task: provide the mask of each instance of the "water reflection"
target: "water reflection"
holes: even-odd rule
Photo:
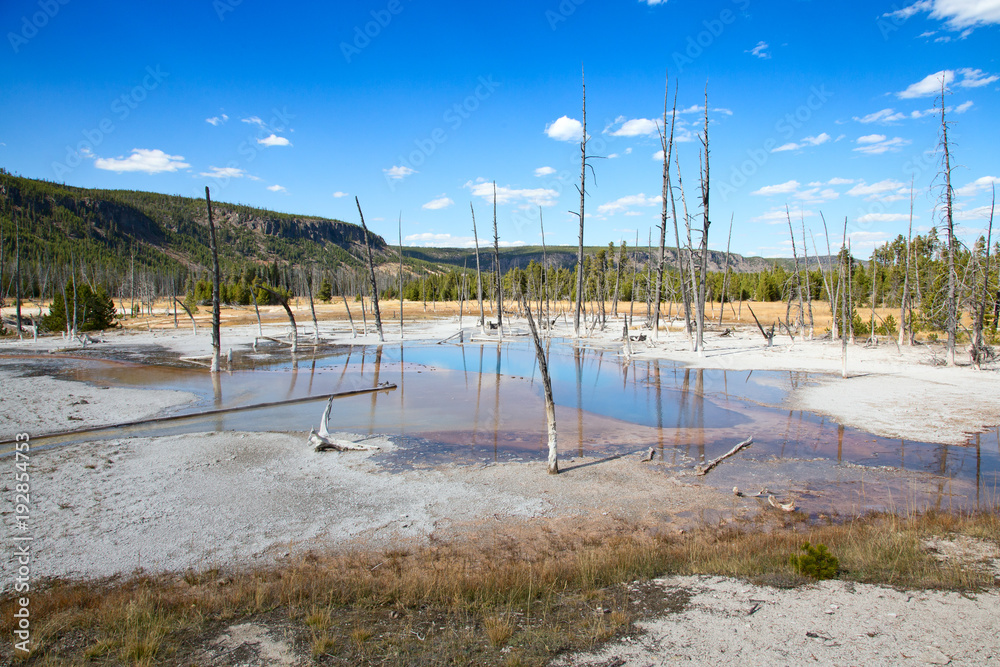
[[[1000,456],[1000,429],[972,437],[967,448],[880,438],[845,427],[826,417],[780,407],[791,388],[812,381],[808,373],[689,369],[667,361],[643,360],[628,362],[614,352],[550,340],[550,368],[563,456],[607,455],[655,449],[657,462],[686,467],[717,456],[752,433],[756,443],[740,460],[778,466],[801,482],[805,494],[850,489],[869,504],[912,492],[905,477],[874,491],[850,466],[911,471],[934,476],[921,492],[935,508],[995,505]],[[387,378],[398,386],[395,391],[335,400],[330,429],[356,433],[398,435],[410,443],[397,454],[397,462],[414,465],[444,461],[473,462],[544,458],[546,447],[544,404],[533,350],[524,341],[471,345],[346,346],[332,353],[276,361],[263,354],[241,356],[235,370],[213,376],[201,370],[84,360],[58,361],[59,376],[96,383],[192,391],[202,399],[189,412],[318,395],[318,402],[192,419],[186,422],[107,432],[107,436],[171,434],[209,430],[267,430],[305,433],[318,424],[325,394],[374,386]],[[721,466],[709,482],[749,487],[740,465]],[[819,474],[819,459],[832,468]]]

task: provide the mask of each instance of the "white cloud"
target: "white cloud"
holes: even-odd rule
[[[957,71],[964,77],[957,85],[966,88],[975,88],[982,87],[1000,80],[1000,76],[988,74],[979,69],[963,68]],[[1000,4],[999,0],[997,4]]]
[[[205,119],[207,123],[216,126],[223,124],[228,121],[229,117],[225,113],[220,115]]]
[[[443,195],[440,197],[430,201],[422,205],[422,208],[428,210],[439,210],[454,205],[454,201]]]
[[[970,197],[974,196],[981,191],[988,192],[992,190],[993,186],[1000,186],[1000,178],[992,176],[984,176],[962,187],[955,190],[956,195],[962,197]]]
[[[275,185],[269,186],[266,188],[270,191],[275,192],[287,192],[286,188],[283,186],[275,184]]]
[[[793,195],[794,199],[807,203],[820,203],[833,200],[839,198],[840,194],[831,188],[823,188],[818,186],[798,192]]]
[[[656,121],[650,119],[642,118],[627,120],[620,116],[605,132],[613,126],[621,122],[621,127],[614,131],[610,132],[611,136],[619,136],[628,137],[658,135],[658,125]]]
[[[985,25],[1000,23],[1000,1],[996,0],[921,0],[899,10],[883,14],[884,17],[907,19],[918,13],[927,12],[933,18],[945,21],[948,28],[955,31],[966,30]]]
[[[872,249],[883,244],[889,240],[889,236],[886,232],[878,231],[856,231],[849,232],[848,236],[851,241],[852,252],[856,252],[860,249]]]
[[[866,124],[877,122],[894,122],[906,119],[907,117],[905,114],[898,112],[891,108],[887,108],[861,117],[854,116],[854,120],[861,123]]]
[[[619,213],[623,213],[627,215],[638,213],[630,210],[634,207],[648,207],[661,205],[661,196],[648,197],[642,193],[635,195],[625,196],[611,202],[606,203],[599,206],[597,211],[599,215],[613,215]]]
[[[233,167],[226,167],[222,168],[211,166],[209,172],[202,172],[198,175],[200,176],[219,179],[240,178],[247,176],[246,172],[242,169]]]
[[[831,140],[831,136],[826,133],[821,133],[820,135],[804,138],[798,143],[787,143],[772,150],[772,152],[781,152],[801,149],[810,146],[818,146],[828,142]]]
[[[882,142],[887,139],[886,135],[873,134],[871,135],[867,135],[860,137],[856,140],[858,144],[870,144]]]
[[[951,70],[943,70],[929,75],[920,81],[909,86],[903,91],[896,93],[896,96],[901,99],[911,99],[924,97],[928,97],[940,94],[943,80],[945,86],[950,85],[955,80],[955,72]]]
[[[954,213],[955,220],[972,221],[979,221],[988,220],[992,214],[996,215],[992,206],[986,205],[967,210],[961,210]]]
[[[349,196],[349,194],[345,192],[339,191],[332,193],[333,198],[341,198]]]
[[[545,132],[547,136],[553,139],[561,141],[581,141],[583,133],[582,123],[580,121],[564,116],[546,126]]]
[[[773,225],[780,224],[787,224],[789,216],[793,215],[799,218],[805,217],[806,218],[816,216],[815,212],[808,210],[801,210],[790,213],[785,207],[773,208],[769,211],[752,219],[751,222],[762,222]]]
[[[542,177],[550,175],[556,173],[556,171],[553,167],[546,166],[535,169],[534,173],[536,177]]]
[[[883,154],[887,152],[894,152],[912,143],[912,141],[898,137],[889,139],[884,135],[867,135],[857,139],[858,146],[852,150],[865,154],[872,155]]]
[[[758,44],[748,51],[746,51],[759,58],[764,59],[768,59],[772,56],[766,51],[769,49],[769,45],[764,41],[759,41]]]
[[[861,223],[892,222],[900,222],[909,220],[909,214],[872,213],[868,213],[857,218],[856,222]],[[917,215],[913,218],[916,219]]]
[[[169,155],[158,149],[141,149],[135,148],[128,157],[119,156],[115,158],[97,158],[94,165],[99,169],[113,171],[118,173],[129,172],[141,172],[152,174],[171,172],[190,167],[184,160],[183,156],[177,156]]]
[[[394,166],[388,169],[383,169],[383,171],[386,175],[387,178],[394,180],[400,180],[417,172],[413,169],[404,165],[402,166]]]
[[[965,112],[971,108],[975,104],[971,101],[966,101],[954,109],[954,113],[960,114]]]
[[[868,184],[863,182],[859,183],[846,192],[847,196],[859,197],[863,197],[868,200],[884,200],[888,197],[894,195],[901,195],[908,192],[908,186],[902,182],[890,179],[887,179],[876,183]]]
[[[798,190],[800,183],[795,180],[791,180],[784,183],[763,187],[751,193],[753,195],[768,196],[790,194]]]
[[[456,236],[446,233],[428,233],[405,235],[404,240],[409,246],[430,247],[471,248],[475,246],[475,238],[471,236]],[[499,247],[518,247],[526,245],[525,241],[499,241]],[[492,245],[492,239],[479,239],[480,246]]]
[[[274,134],[272,134],[262,139],[257,139],[257,143],[260,144],[271,147],[280,146],[289,146],[291,145],[288,139],[284,137],[280,137]]]
[[[241,122],[261,126],[259,127],[264,127],[265,125],[264,121],[260,117],[256,116],[252,116],[250,117],[241,119]]]
[[[538,206],[551,206],[555,204],[558,198],[558,192],[554,190],[545,188],[521,189],[516,189],[505,186],[496,186],[496,201],[497,205],[508,204],[521,204],[528,203]],[[464,187],[470,189],[472,194],[493,203],[493,182],[480,181],[475,183],[468,181]]]
[[[847,179],[836,177],[829,180],[826,184],[831,186],[852,184],[856,181],[853,179]]]

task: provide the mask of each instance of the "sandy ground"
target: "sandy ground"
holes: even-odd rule
[[[142,569],[172,571],[224,563],[254,563],[317,546],[376,546],[404,539],[422,539],[481,522],[601,513],[682,522],[694,515],[734,510],[733,496],[675,478],[629,459],[563,461],[564,475],[545,476],[542,462],[388,472],[378,467],[379,452],[316,455],[306,446],[304,433],[225,433],[114,440],[37,451],[32,458],[32,516],[36,576],[95,577]],[[644,634],[609,646],[596,656],[577,656],[559,664],[644,665],[674,660],[713,665],[753,659],[768,664],[800,664],[806,660],[829,664],[985,664],[1000,659],[1000,643],[989,631],[999,607],[995,592],[971,601],[953,594],[908,593],[836,582],[790,591],[762,589],[728,579],[666,580],[663,586],[690,588],[693,603],[682,613],[647,623]],[[851,346],[848,355],[849,378],[840,378],[841,351],[839,343],[778,339],[767,349],[756,332],[748,329],[726,337],[709,331],[705,356],[692,353],[683,333],[662,331],[657,342],[634,343],[635,358],[659,357],[708,368],[810,371],[821,374],[788,395],[788,407],[825,413],[839,422],[885,436],[944,443],[964,443],[965,433],[1000,423],[997,365],[984,370],[940,367],[941,349]],[[0,363],[0,378],[6,390],[0,405],[0,436],[46,431],[58,414],[70,428],[111,423],[157,413],[192,399],[184,393],[106,389],[25,374],[14,356]],[[211,352],[207,329],[109,332],[95,345],[111,357],[137,347],[160,346],[176,356],[199,357]],[[457,316],[406,325],[406,340],[442,340],[458,332]],[[74,353],[80,346],[55,337],[32,342],[0,341],[0,353]],[[375,334],[353,337],[345,321],[320,322],[323,338],[357,344],[378,342]],[[223,330],[223,349],[249,347],[257,335],[257,325],[239,325]],[[620,349],[620,324],[589,338],[584,344]],[[0,476],[5,498],[12,494],[12,464]],[[4,591],[10,586],[13,562],[8,554],[3,561]],[[386,342],[399,342],[398,323],[386,324]],[[2,509],[5,536],[13,531],[10,505]],[[287,327],[268,323],[265,335],[280,337]],[[527,332],[522,319],[507,334]],[[365,441],[391,450],[390,440]],[[567,336],[570,328],[561,323],[555,334]]]
[[[668,595],[691,596],[683,612],[636,624],[643,631],[606,645],[597,653],[565,656],[554,662],[554,666],[597,667],[643,667],[662,664],[795,666],[807,664],[840,665],[988,665],[1000,662],[1000,642],[996,637],[995,619],[1000,612],[1000,596],[994,591],[973,597],[951,592],[899,591],[883,587],[834,581],[788,590],[751,585],[740,581],[718,577],[674,577],[656,581]]]

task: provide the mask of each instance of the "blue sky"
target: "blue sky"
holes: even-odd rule
[[[82,0],[5,0],[0,7],[0,165],[13,173],[86,187],[123,188],[201,197],[206,184],[218,200],[359,222],[353,196],[360,198],[369,227],[394,244],[400,215],[406,245],[466,246],[473,242],[469,204],[475,205],[480,238],[491,236],[493,180],[498,185],[498,234],[505,245],[540,243],[539,209],[550,245],[576,243],[581,110],[581,66],[586,68],[589,153],[601,156],[588,176],[586,244],[657,237],[662,172],[656,123],[662,120],[665,76],[679,88],[677,130],[681,172],[691,214],[698,213],[698,167],[704,91],[708,85],[712,185],[710,246],[724,250],[731,218],[734,252],[790,256],[784,206],[815,235],[824,252],[821,211],[838,246],[845,216],[856,255],[867,256],[874,246],[907,231],[912,178],[916,231],[940,224],[939,120],[934,111],[942,77],[946,78],[960,232],[969,239],[986,227],[992,185],[1000,174],[997,151],[1000,141],[1000,0],[920,0],[916,3],[720,0],[714,2],[573,0],[452,5],[406,0],[329,3],[198,0],[87,3]]]

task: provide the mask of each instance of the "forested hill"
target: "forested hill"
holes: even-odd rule
[[[15,217],[20,223],[21,257],[34,266],[51,266],[56,272],[71,265],[100,267],[106,272],[121,275],[130,271],[133,263],[144,272],[174,275],[200,274],[211,266],[208,220],[205,200],[137,191],[84,189],[14,176],[0,169],[0,220],[3,224],[4,248],[12,249]],[[249,263],[314,264],[332,270],[341,265],[360,267],[365,253],[362,227],[343,221],[279,213],[241,205],[212,201],[223,271],[232,272]],[[380,257],[388,252],[384,239],[369,232],[375,256]]]
[[[138,191],[86,189],[15,176],[0,168],[0,226],[8,265],[13,254],[15,218],[20,222],[20,251],[25,267],[41,282],[46,274],[55,279],[74,265],[98,281],[115,286],[134,273],[157,276],[157,281],[188,283],[190,279],[205,276],[211,263],[206,200]],[[275,265],[287,270],[304,270],[311,266],[322,272],[335,274],[346,268],[352,273],[365,265],[363,228],[343,221],[274,212],[242,205],[212,201],[224,276],[240,275],[250,267]],[[404,248],[408,274],[442,273],[465,266],[475,271],[476,261],[473,249],[437,248]],[[499,258],[502,272],[542,262],[542,247],[501,248]],[[729,257],[729,270],[740,273],[766,271],[777,265],[790,269],[793,260],[746,257],[734,254]],[[545,252],[548,267],[575,269],[576,247],[548,247]],[[399,254],[379,236],[369,231],[376,263],[396,263]],[[726,264],[725,252],[709,250],[708,270],[722,271]],[[628,248],[631,261],[646,264],[650,254],[647,247]],[[492,270],[494,262],[491,249],[481,248],[480,262],[483,270]],[[667,261],[674,266],[677,252],[668,248]],[[586,254],[594,255],[607,247],[587,247]],[[615,258],[616,249],[609,249],[609,259]],[[810,257],[812,269],[817,259]]]
[[[514,268],[525,269],[532,261],[541,265],[543,258],[547,267],[572,269],[576,267],[578,247],[562,246],[549,246],[543,250],[542,246],[519,246],[499,249],[500,272],[505,273]],[[404,256],[432,263],[476,269],[475,249],[441,248],[403,248]],[[790,270],[794,264],[793,258],[768,259],[760,257],[747,257],[733,253],[728,258],[729,271],[740,273],[753,273],[770,270],[776,265]],[[725,251],[710,250],[707,265],[710,272],[724,271],[727,259]],[[625,249],[633,260],[645,265],[650,256],[650,250],[645,246],[634,248],[629,246]],[[480,247],[480,262],[484,270],[493,270],[493,248]],[[618,248],[604,246],[585,246],[584,255],[593,255],[604,249],[610,259],[617,259]],[[669,246],[664,253],[668,266],[676,266],[677,250]],[[820,259],[826,267],[830,265],[831,258],[823,255]],[[816,258],[809,257],[810,269],[816,268]]]

